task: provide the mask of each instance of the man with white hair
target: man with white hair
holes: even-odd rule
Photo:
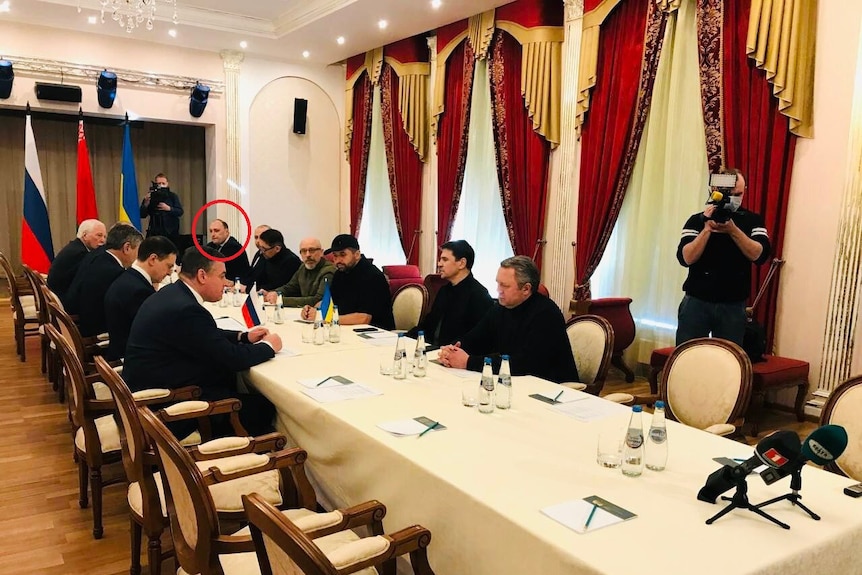
[[[55,257],[50,267],[47,280],[48,287],[63,300],[74,278],[80,264],[88,253],[104,245],[106,240],[106,225],[95,218],[82,221],[78,228],[77,237],[68,243]]]

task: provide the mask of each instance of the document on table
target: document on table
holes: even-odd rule
[[[590,397],[588,394],[563,387],[560,387],[559,389],[551,391],[533,394],[529,396],[554,405],[584,400]]]
[[[630,408],[623,405],[596,397],[588,395],[581,400],[558,404],[551,408],[553,410],[583,422],[589,422],[598,420],[628,412]]]
[[[381,392],[357,383],[353,384],[304,389],[302,391],[304,394],[321,403],[328,403],[377,396],[382,394]]]
[[[396,436],[417,436],[427,431],[435,432],[445,430],[445,426],[426,417],[418,417],[416,418],[384,422],[377,424],[378,427]]]
[[[340,385],[353,384],[353,381],[345,377],[338,375],[328,375],[330,376],[325,376],[306,378],[296,380],[299,384],[307,388],[311,388],[336,387]]]
[[[541,512],[551,518],[565,526],[579,533],[591,532],[606,526],[613,525],[636,517],[636,515],[598,496],[591,496],[585,498],[570,501],[544,508]]]
[[[446,374],[450,374],[463,379],[470,378],[480,378],[480,373],[464,369],[454,368],[444,366],[439,359],[433,359],[429,362],[439,366],[446,370]]]
[[[357,334],[362,338],[371,340],[384,339],[397,338],[397,333],[382,330],[381,331],[377,331]]]
[[[300,351],[285,347],[283,347],[280,351],[276,352],[276,356],[291,357],[302,355]]]
[[[246,326],[242,324],[234,318],[228,317],[220,317],[215,319],[216,325],[219,329],[234,331],[245,331],[247,330]]]

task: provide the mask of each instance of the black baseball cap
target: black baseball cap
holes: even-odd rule
[[[349,234],[338,234],[332,241],[331,247],[324,252],[324,255],[328,255],[335,251],[340,251],[346,249],[360,250],[359,244],[356,238]]]

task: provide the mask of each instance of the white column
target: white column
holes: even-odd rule
[[[563,0],[565,5],[565,32],[562,77],[561,142],[550,158],[549,197],[545,235],[548,241],[544,250],[543,281],[548,288],[551,297],[564,311],[568,310],[575,280],[572,242],[575,238],[580,164],[580,146],[575,129],[575,107],[578,91],[578,73],[584,9],[583,0]]]
[[[421,273],[425,275],[436,272],[437,248],[437,193],[438,189],[437,152],[436,135],[428,138],[428,148],[426,152],[426,161],[423,166],[423,179],[421,228],[423,232],[418,240],[421,247],[419,265]],[[427,104],[428,108],[428,118],[433,118],[433,96],[437,81],[445,81],[445,78],[436,78],[436,62],[437,56],[436,37],[429,37],[427,41],[430,52],[430,69]]]
[[[225,78],[226,148],[226,171],[224,177],[226,183],[218,197],[233,201],[246,209],[247,203],[241,192],[242,175],[241,170],[240,105],[240,96],[239,85],[241,64],[245,55],[240,51],[225,50],[220,53],[223,63]],[[226,205],[220,204],[216,211],[218,217],[227,223],[233,236],[242,244],[246,240],[247,229],[245,219],[241,217],[238,211]]]

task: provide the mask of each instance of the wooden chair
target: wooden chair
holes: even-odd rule
[[[408,264],[404,265],[389,265],[381,267],[383,272],[389,282],[391,296],[394,300],[396,293],[404,286],[422,284],[423,280],[418,266]]]
[[[424,285],[418,284],[409,284],[401,287],[395,294],[392,304],[396,330],[409,330],[418,324],[427,310],[428,300],[428,293]]]
[[[34,300],[37,313],[38,325],[38,331],[40,335],[41,353],[41,363],[40,367],[43,374],[47,374],[49,365],[48,361],[49,343],[47,336],[44,332],[44,325],[50,321],[50,317],[42,287],[47,287],[44,278],[26,265],[23,265],[24,275],[28,282],[34,296]],[[48,374],[49,381],[53,381],[50,374]]]
[[[39,337],[39,321],[36,303],[29,280],[25,277],[16,275],[9,261],[4,254],[0,251],[0,266],[4,269],[10,293],[10,301],[12,310],[14,326],[14,334],[16,345],[16,351],[22,362],[26,362],[26,350],[25,341],[26,337]]]
[[[862,420],[859,415],[862,408],[862,376],[855,376],[841,383],[830,395],[822,409],[820,425],[835,424],[844,427],[848,435],[848,446],[841,456],[834,462],[825,467],[831,471],[840,473],[858,481],[862,481]]]
[[[609,367],[614,343],[614,333],[612,327],[606,319],[593,315],[580,315],[572,318],[566,325],[566,331],[579,375],[581,385],[567,385],[570,387],[583,390],[593,395],[599,395],[604,385]]]
[[[375,575],[379,572],[373,568],[379,566],[384,574],[395,573],[393,558],[409,553],[413,572],[417,575],[434,575],[428,562],[426,549],[431,539],[431,532],[417,524],[390,535],[378,535],[358,540],[338,550],[338,556],[325,550],[324,542],[326,537],[315,539],[316,533],[306,533],[287,517],[271,506],[256,493],[242,497],[249,521],[249,526],[257,555],[261,575],[276,575],[299,573],[306,575],[339,575],[351,573],[366,575]]]
[[[441,278],[438,273],[426,275],[423,280],[423,284],[428,292],[429,296],[428,309],[430,310],[439,291],[442,287],[449,284],[448,280]]]
[[[140,408],[139,414],[145,433],[152,439],[164,484],[165,503],[170,522],[175,554],[180,567],[179,574],[191,573],[205,575],[258,573],[254,547],[247,527],[230,536],[222,536],[219,529],[219,517],[213,501],[212,489],[220,484],[284,466],[297,466],[303,463],[308,455],[302,449],[290,449],[264,455],[248,454],[221,469],[211,462],[209,468],[195,463],[190,454],[175,439],[161,420],[147,408]],[[325,513],[315,513],[306,508],[286,510],[281,512],[302,529],[316,537],[329,536],[320,543],[338,550],[360,538],[351,529],[367,525],[375,535],[383,534],[382,519],[385,515],[385,506],[375,500],[349,508]]]
[[[249,437],[239,422],[238,413],[242,403],[234,399],[209,403],[193,400],[200,396],[200,388],[190,387],[174,390],[148,390],[133,395],[120,376],[103,357],[95,357],[97,371],[111,391],[116,402],[116,415],[123,462],[129,484],[128,494],[131,528],[131,575],[139,575],[142,533],[148,537],[147,554],[151,575],[160,575],[162,561],[171,554],[162,551],[161,536],[168,522],[161,476],[153,471],[156,461],[148,438],[144,433],[138,414],[139,406],[189,399],[165,408],[157,413],[164,420],[196,419],[205,421],[212,415],[229,414],[237,437],[223,438],[201,443],[201,439],[210,439],[206,433],[194,433],[180,442],[190,453],[199,466],[220,465],[228,458],[282,449],[286,443],[284,436],[274,433],[255,438]],[[298,467],[285,471],[266,471],[261,474],[213,487],[212,496],[220,517],[236,521],[245,519],[240,495],[254,490],[263,494],[270,503],[313,509],[316,503],[313,490],[300,463]]]
[[[634,381],[634,372],[624,363],[623,352],[634,342],[636,327],[630,310],[631,298],[623,297],[593,299],[589,301],[588,313],[604,317],[613,327],[615,339],[611,361],[612,365],[624,373],[626,382],[630,383]]]

